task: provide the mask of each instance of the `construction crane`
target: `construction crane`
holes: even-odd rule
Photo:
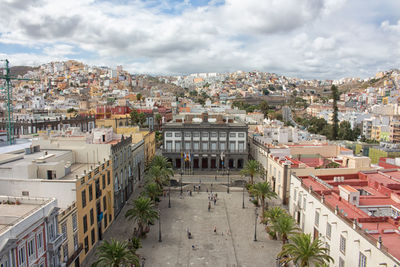
[[[6,95],[7,115],[7,140],[10,145],[15,144],[14,127],[13,111],[12,94],[12,88],[11,81],[14,80],[34,81],[38,80],[19,78],[10,76],[10,73],[9,62],[6,58],[5,60],[0,60],[1,61],[5,62],[5,66],[3,70],[3,75],[0,75],[0,79],[6,80],[5,81],[5,88],[2,88]]]

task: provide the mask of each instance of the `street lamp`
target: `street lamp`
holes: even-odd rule
[[[161,214],[160,209],[158,210],[159,214],[159,240],[157,241],[162,242],[161,229]]]
[[[229,170],[229,166],[227,169],[228,182],[227,193],[230,193],[230,181]]]
[[[254,237],[254,241],[257,241],[257,231],[256,233],[257,229],[257,219],[258,215],[257,206],[255,209],[255,228]]]
[[[181,187],[181,193],[180,191],[181,195],[183,194],[182,181],[183,177],[182,179],[183,173],[183,171],[182,168],[180,173],[181,177],[180,181]]]
[[[245,187],[245,183],[243,181],[243,195],[242,208],[245,209],[244,198]]]
[[[169,190],[168,194],[169,198],[168,204],[168,208],[171,208],[170,194],[171,190],[170,192],[171,181],[169,179],[169,187],[168,192]]]

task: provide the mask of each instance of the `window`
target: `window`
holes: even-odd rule
[[[108,223],[107,220],[107,214],[104,214],[104,228],[107,228]]]
[[[212,151],[216,151],[217,149],[217,143],[216,142],[212,142],[211,145],[211,149]]]
[[[238,143],[238,148],[240,152],[243,152],[245,149],[244,144],[245,143],[241,141],[241,142]]]
[[[340,251],[344,254],[345,254],[346,248],[346,239],[345,237],[341,235],[340,238]]]
[[[106,184],[105,175],[102,175],[102,189],[105,189]]]
[[[61,227],[61,228],[63,239],[64,241],[67,237],[67,226],[66,222],[64,222]]]
[[[189,132],[185,132],[184,135],[186,137],[191,137],[191,133]]]
[[[77,229],[77,217],[76,213],[72,215],[72,221],[73,231],[75,232]]]
[[[221,138],[226,138],[226,132],[220,132],[219,135]]]
[[[345,267],[345,262],[340,256],[339,259],[339,267]]]
[[[27,244],[28,246],[28,257],[29,259],[34,258],[35,258],[35,242],[33,237],[32,239],[28,240]]]
[[[74,250],[77,250],[79,245],[78,242],[78,234],[74,234],[73,238],[74,246]]]
[[[83,227],[84,233],[86,233],[88,229],[87,220],[87,216],[86,214],[83,218]]]
[[[110,171],[107,171],[107,185],[111,184],[110,183]]]
[[[84,190],[83,189],[81,193],[82,197],[82,208],[85,208],[86,204],[86,191]]]
[[[107,208],[106,200],[106,196],[104,196],[103,199],[103,210],[105,211]]]
[[[230,151],[234,151],[235,149],[235,142],[229,142],[229,149]]]
[[[186,151],[190,150],[191,149],[190,142],[185,142],[185,147],[184,147]]]
[[[63,245],[63,255],[64,259],[67,259],[68,257],[68,243],[67,243]]]
[[[48,229],[49,239],[52,240],[53,240],[55,236],[54,230],[54,226],[53,223],[51,223],[48,225]]]
[[[175,137],[181,137],[181,133],[180,132],[176,132],[175,135]]]
[[[222,142],[220,144],[220,150],[225,151],[226,149],[226,143]]]
[[[198,137],[196,138],[200,137],[200,133],[198,132],[194,132],[193,135],[193,137]]]
[[[238,133],[238,137],[243,138],[245,137],[245,133]]]
[[[168,150],[172,150],[172,141],[167,141],[166,144],[166,149]]]
[[[175,144],[175,149],[176,151],[180,151],[181,149],[181,142],[180,141],[176,141]]]
[[[359,255],[359,262],[358,267],[366,267],[367,265],[367,259],[365,255],[360,252]]]
[[[86,236],[84,240],[84,246],[86,255],[87,254],[89,250],[89,246],[88,237]]]
[[[307,201],[306,196],[304,196],[303,203],[303,209],[306,210],[306,205]]]
[[[202,142],[202,150],[208,150],[208,142]]]
[[[316,211],[315,214],[315,226],[319,226],[319,212]]]
[[[94,227],[91,231],[91,242],[92,240],[91,244],[93,245],[95,242],[95,232]]]
[[[37,247],[39,252],[42,252],[43,248],[43,233],[41,232],[40,231],[37,235]]]
[[[93,225],[94,223],[94,213],[92,208],[90,211],[90,225]]]
[[[217,137],[218,136],[217,132],[211,132],[211,137]]]
[[[297,195],[297,189],[294,189],[293,200],[296,201]]]
[[[329,240],[331,237],[331,224],[329,223],[327,223],[326,230],[326,236]]]
[[[202,137],[204,138],[208,138],[209,137],[209,133],[207,132],[202,132]]]
[[[166,137],[172,137],[172,132],[166,132]]]
[[[26,261],[25,252],[25,246],[23,246],[19,248],[18,251],[18,261],[19,265],[25,265],[25,259]]]
[[[235,138],[236,137],[236,133],[231,133],[230,132],[229,137],[231,137]]]
[[[327,255],[330,255],[330,247],[329,243],[326,242],[325,246],[327,250]]]

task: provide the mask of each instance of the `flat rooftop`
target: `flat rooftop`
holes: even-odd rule
[[[41,200],[35,199],[35,201],[21,201],[24,203],[20,203],[19,198],[10,197],[8,200],[6,197],[1,197],[0,204],[0,234],[11,228],[19,222],[29,216],[37,210],[44,205],[50,201],[45,199]]]

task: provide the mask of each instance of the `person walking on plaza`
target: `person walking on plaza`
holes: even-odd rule
[[[217,234],[217,230],[215,225],[214,228],[214,233]]]
[[[209,201],[208,206],[208,211],[210,212],[211,207],[211,203]]]
[[[216,205],[216,201],[217,201],[215,197],[214,198],[214,205]]]

